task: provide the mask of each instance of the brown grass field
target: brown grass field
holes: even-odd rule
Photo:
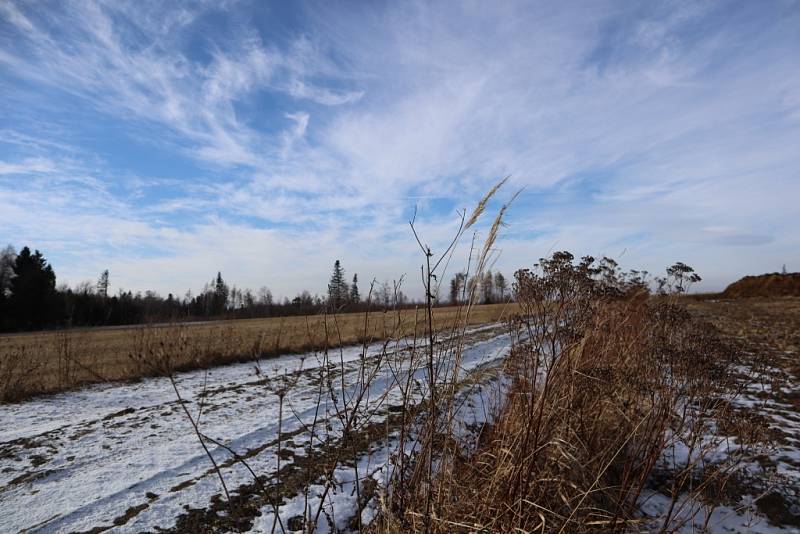
[[[772,364],[782,367],[793,376],[793,380],[800,380],[800,361],[797,357],[800,352],[800,297],[756,297],[754,298],[702,300],[686,303],[688,308],[694,315],[711,323],[720,331],[722,335],[732,341],[746,346],[748,350],[766,355]]]
[[[162,374],[171,370],[186,370],[289,353],[294,353],[401,336],[417,335],[423,337],[427,329],[425,311],[421,308],[395,311],[251,319],[161,325],[83,329],[0,335],[0,401],[18,401],[32,395],[62,391],[88,383],[137,379],[145,376]],[[446,329],[456,324],[469,324],[473,325],[506,320],[517,309],[515,304],[474,305],[466,315],[466,307],[440,307],[433,310],[435,330]],[[169,369],[162,368],[166,360]]]

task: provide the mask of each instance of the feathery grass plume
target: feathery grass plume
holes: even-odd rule
[[[465,225],[463,230],[466,230],[472,226],[484,211],[487,203],[492,197],[505,183],[511,176],[506,176],[490,189],[477,205]]]
[[[500,227],[504,224],[503,220],[505,213],[510,206],[516,199],[522,191],[520,188],[507,203],[502,206],[497,215],[486,239],[481,254],[479,263],[478,272],[482,270],[489,253],[496,240]]]

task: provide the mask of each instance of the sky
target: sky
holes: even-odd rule
[[[197,291],[220,270],[227,282],[252,289],[267,285],[276,296],[292,296],[302,289],[323,293],[335,258],[363,281],[405,279],[407,294],[421,296],[419,269],[423,260],[408,223],[414,212],[422,240],[441,252],[458,227],[460,210],[470,209],[499,178],[510,176],[476,229],[478,243],[485,236],[493,213],[519,190],[496,246],[493,267],[509,275],[556,250],[616,258],[622,266],[660,273],[676,260],[692,265],[703,278],[696,290],[714,291],[747,274],[800,269],[800,2],[793,0],[733,1],[452,2],[44,1],[0,0],[0,244],[38,248],[53,265],[60,283],[96,280],[101,270],[110,269],[111,290]],[[466,265],[471,232],[457,250],[447,276]]]

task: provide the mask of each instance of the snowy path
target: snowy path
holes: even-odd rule
[[[0,532],[34,531],[39,532],[107,531],[136,532],[173,527],[177,518],[191,509],[205,509],[221,491],[220,482],[198,442],[167,378],[153,378],[130,384],[101,385],[18,404],[0,406]],[[247,457],[249,465],[260,475],[272,476],[277,469],[278,404],[275,389],[288,376],[294,383],[284,399],[283,435],[290,437],[316,416],[318,401],[320,355],[311,353],[304,355],[291,355],[260,361],[261,375],[256,374],[253,362],[177,374],[176,381],[189,410],[195,415],[201,402],[204,406],[200,430]],[[510,345],[510,339],[497,324],[470,329],[462,366],[465,372],[501,361]],[[370,386],[369,399],[379,421],[399,402],[395,376],[387,373],[378,377]],[[253,481],[251,475],[222,448],[211,451],[218,462],[222,464],[229,490]],[[356,383],[362,347],[348,347],[331,355],[345,366],[344,384]],[[289,440],[283,445],[289,457],[307,454],[304,444]],[[402,363],[404,352],[402,346],[392,346],[394,360]],[[383,346],[379,343],[368,347],[367,358],[375,358]]]

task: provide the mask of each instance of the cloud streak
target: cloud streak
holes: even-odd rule
[[[0,109],[17,119],[0,144],[0,197],[15,208],[0,215],[0,228],[14,243],[46,242],[69,279],[93,276],[109,257],[126,286],[177,291],[186,279],[195,287],[222,266],[244,286],[273,285],[286,295],[305,287],[322,292],[329,263],[339,256],[363,277],[392,278],[415,270],[414,250],[405,222],[415,202],[433,245],[445,243],[457,208],[467,207],[501,176],[511,174],[509,189],[527,188],[513,208],[498,267],[508,271],[532,263],[553,246],[596,255],[625,253],[623,264],[655,271],[677,259],[693,264],[714,290],[743,274],[799,264],[795,198],[800,196],[800,59],[797,2],[754,4],[673,1],[640,6],[614,2],[572,3],[434,4],[426,3],[293,6],[288,14],[245,2],[160,5],[85,3],[38,10],[10,1],[0,9],[0,89],[19,106]],[[284,275],[279,263],[261,256],[301,266]],[[94,257],[86,266],[74,249]]]

